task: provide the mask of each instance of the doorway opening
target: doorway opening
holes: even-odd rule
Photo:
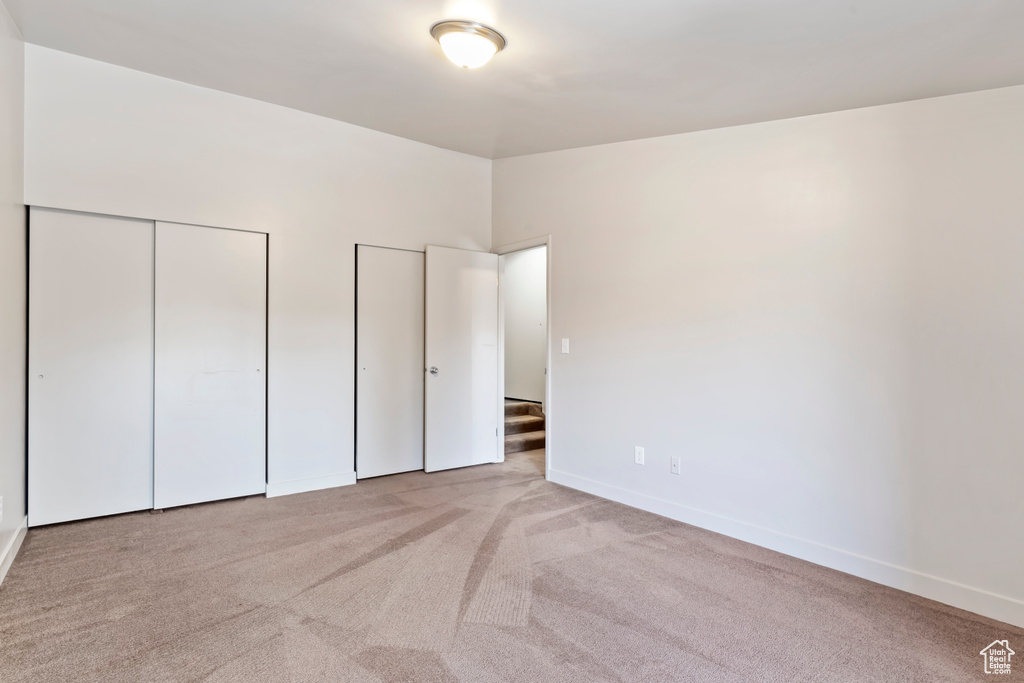
[[[504,426],[500,445],[502,458],[521,457],[530,459],[546,477],[550,465],[549,408],[549,276],[549,250],[547,237],[494,250],[499,254],[499,328],[500,421]]]

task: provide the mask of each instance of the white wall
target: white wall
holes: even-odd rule
[[[29,45],[27,55],[25,198],[28,204],[269,232],[269,473],[273,491],[283,492],[353,481],[353,369],[354,243],[421,249],[428,243],[479,250],[490,248],[490,162],[304,113]]]
[[[503,299],[504,309],[505,396],[543,403],[545,395],[545,371],[547,351],[547,271],[547,247],[539,247],[504,255]]]
[[[19,31],[0,1],[0,495],[3,499],[3,516],[0,522],[0,581],[20,541],[19,533],[25,522],[25,388],[26,284],[25,210],[23,205],[24,73],[24,46]]]
[[[501,245],[549,233],[558,247],[552,254],[552,336],[572,338],[572,354],[552,356],[553,479],[1021,625],[1024,621],[1024,501],[1020,485],[1024,475],[1024,190],[1024,86],[812,117],[500,160],[494,164],[494,244]],[[646,466],[633,465],[633,445],[646,446]],[[670,456],[682,457],[682,476],[669,474]]]

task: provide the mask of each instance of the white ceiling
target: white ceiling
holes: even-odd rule
[[[198,85],[287,106],[470,154],[494,158],[720,127],[1024,83],[1024,0],[456,0],[3,0],[29,42]],[[475,19],[504,32],[509,47],[481,70],[461,70],[447,61],[427,31],[433,22],[453,18]]]

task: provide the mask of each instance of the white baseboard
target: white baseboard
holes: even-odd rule
[[[2,583],[22,544],[27,532],[27,517],[25,517],[22,522],[15,535],[0,554],[0,583]]]
[[[553,482],[715,532],[878,583],[1024,628],[1024,601],[997,594],[863,556],[708,512],[557,470],[550,470],[548,479]]]
[[[349,485],[356,484],[356,472],[348,472],[339,474],[280,482],[267,484],[266,494],[268,498]]]

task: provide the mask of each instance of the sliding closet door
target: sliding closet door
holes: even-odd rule
[[[357,249],[356,468],[359,479],[423,469],[424,361],[424,253],[359,245]]]
[[[33,208],[30,213],[28,486],[29,524],[33,526],[152,508],[152,468],[153,222]]]
[[[156,228],[155,315],[154,507],[162,508],[265,492],[266,338],[266,236],[262,234],[157,222]]]

